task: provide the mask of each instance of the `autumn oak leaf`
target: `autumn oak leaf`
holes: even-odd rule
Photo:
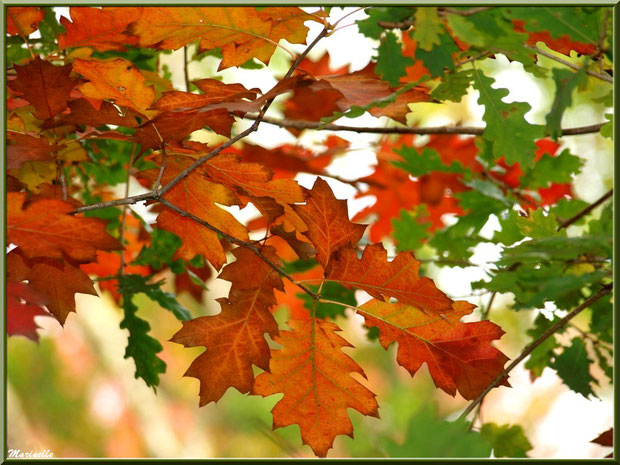
[[[341,329],[332,322],[318,319],[289,320],[288,325],[293,331],[282,331],[273,339],[283,347],[277,350],[272,350],[269,371],[261,374],[256,378],[252,393],[266,397],[275,394],[285,394],[272,410],[274,429],[296,424],[300,427],[303,443],[308,444],[318,456],[325,457],[336,436],[341,435],[353,436],[353,427],[346,410],[352,408],[365,415],[378,417],[378,406],[374,394],[350,375],[354,372],[365,377],[363,370],[356,362],[341,350],[351,345],[335,332]]]
[[[399,303],[387,303],[374,299],[360,307],[358,313],[364,317],[366,326],[379,328],[379,342],[386,350],[393,342],[398,342],[397,362],[413,376],[425,362],[436,386],[452,396],[458,391],[464,398],[471,400],[481,393],[501,373],[508,358],[490,343],[499,338],[505,333],[500,327],[489,321],[461,323],[459,319],[473,311],[475,305],[462,301],[453,302],[451,309],[439,314],[431,315],[415,307]]]
[[[172,337],[171,341],[182,344],[186,347],[204,346],[207,350],[192,362],[185,375],[200,379],[200,406],[220,399],[229,387],[233,387],[243,393],[251,392],[254,379],[252,364],[268,371],[270,354],[265,334],[273,336],[278,333],[278,326],[270,310],[276,303],[274,289],[283,290],[283,284],[280,275],[248,249],[236,248],[233,252],[237,260],[226,266],[219,277],[233,283],[228,298],[217,299],[222,309],[218,315],[206,316],[183,322],[183,327]],[[276,264],[281,263],[275,251],[270,245],[262,249],[263,255]]]
[[[360,240],[367,226],[353,223],[349,219],[346,200],[337,200],[327,182],[321,178],[317,178],[305,205],[294,205],[294,209],[309,229],[303,233],[317,249],[316,258],[324,267],[328,264],[331,254],[343,246],[355,244]]]

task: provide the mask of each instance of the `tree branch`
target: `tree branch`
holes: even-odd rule
[[[560,329],[564,327],[569,321],[582,311],[601,298],[608,294],[612,291],[612,285],[605,285],[597,292],[590,297],[543,333],[540,337],[527,346],[524,350],[501,374],[497,376],[495,380],[487,386],[483,392],[473,401],[468,406],[459,417],[459,420],[466,418],[469,413],[479,404],[492,389],[500,384],[514,368],[530,354],[541,344],[548,338]]]
[[[553,60],[566,66],[579,71],[581,67],[565,60],[541,49],[535,46],[524,45],[524,47],[528,48],[535,51],[539,54]],[[586,69],[586,74],[597,78],[606,82],[613,83],[614,82],[612,77],[606,74],[597,73]]]
[[[392,134],[418,134],[420,135],[443,134],[482,135],[485,128],[458,126],[416,127],[395,127],[391,128],[379,127],[361,127],[333,124],[325,124],[321,122],[317,122],[263,117],[261,121],[265,123],[274,125],[285,128],[300,129],[318,129],[338,131],[347,131],[361,133]],[[599,132],[601,127],[606,123],[593,124],[595,125],[563,129],[562,136],[575,135],[581,135]],[[250,115],[246,115],[245,119],[256,120],[258,116]]]
[[[589,205],[572,217],[564,221],[560,221],[557,229],[558,231],[571,225],[589,213],[597,207],[613,196],[613,188],[612,188],[597,200],[593,203]]]

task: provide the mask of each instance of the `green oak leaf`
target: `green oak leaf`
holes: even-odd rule
[[[565,348],[561,354],[557,356],[550,366],[557,371],[558,375],[569,388],[587,398],[590,395],[595,395],[592,389],[592,385],[596,385],[597,383],[590,373],[590,366],[593,362],[588,356],[585,344],[583,340],[579,338],[574,338],[570,346]]]
[[[374,39],[379,39],[385,28],[379,26],[378,22],[399,22],[411,18],[414,13],[414,8],[392,7],[373,7],[365,9],[365,13],[369,16],[365,19],[356,21],[359,32],[365,36]]]
[[[400,78],[406,75],[406,68],[415,63],[411,58],[403,55],[401,45],[393,32],[388,31],[382,39],[380,44],[377,50],[378,54],[375,58],[377,62],[375,70],[383,80],[388,81],[393,88],[398,86]]]
[[[410,250],[414,250],[418,248],[422,245],[422,241],[429,236],[428,230],[431,225],[430,223],[423,222],[427,215],[426,205],[420,204],[414,212],[409,212],[405,209],[401,210],[399,217],[392,220],[393,230],[392,236],[397,241],[397,250],[401,251]]]
[[[414,176],[421,176],[436,171],[451,173],[465,173],[465,169],[459,161],[453,161],[451,165],[445,165],[439,154],[436,150],[425,147],[420,151],[413,147],[404,147],[393,151],[403,157],[404,161],[393,162],[394,165],[408,172]]]
[[[433,77],[443,75],[445,69],[452,70],[456,67],[452,57],[454,53],[458,52],[459,50],[456,44],[449,34],[445,33],[440,36],[440,44],[427,51],[419,47],[416,48],[415,57],[417,60],[421,60]]]
[[[605,114],[604,116],[608,121],[608,122],[604,124],[601,128],[600,132],[601,136],[606,138],[613,139],[613,114]]]
[[[136,258],[133,263],[141,265],[150,266],[157,270],[161,270],[164,266],[169,265],[173,262],[173,257],[176,250],[181,246],[182,242],[180,238],[176,235],[167,231],[155,228],[151,235],[151,242],[149,246],[144,246]]]
[[[545,214],[542,208],[539,208],[531,213],[529,217],[517,217],[516,220],[517,225],[523,235],[533,238],[545,238],[558,235],[561,236],[566,236],[566,231],[563,229],[558,232],[558,223],[554,214]]]
[[[448,101],[460,102],[463,96],[467,94],[468,89],[471,83],[471,70],[465,70],[445,74],[442,79],[442,81],[431,93],[431,98],[441,101],[450,100]]]
[[[494,423],[486,423],[481,426],[480,433],[481,437],[490,443],[493,448],[494,457],[510,457],[523,458],[527,457],[527,452],[533,448],[525,435],[522,427],[518,425],[498,425]]]
[[[509,246],[523,239],[524,237],[520,229],[517,225],[517,218],[519,218],[519,213],[515,210],[511,210],[506,212],[503,216],[499,218],[499,221],[501,229],[494,232],[493,240],[498,243],[502,243],[506,246]]]
[[[119,287],[122,292],[133,295],[141,293],[145,294],[148,298],[160,304],[161,307],[171,311],[175,317],[181,321],[186,321],[192,318],[189,311],[179,304],[174,295],[161,289],[165,281],[164,279],[154,283],[148,283],[149,277],[133,274],[128,274],[121,277],[119,281]]]
[[[415,13],[415,29],[413,32],[413,39],[417,42],[417,46],[426,51],[431,51],[435,46],[439,46],[441,43],[440,36],[446,33],[443,23],[437,12],[437,8],[429,7],[418,7]]]
[[[506,103],[502,100],[510,92],[506,89],[496,89],[492,87],[494,79],[486,76],[479,69],[474,69],[473,75],[474,79],[474,88],[480,92],[478,103],[485,106],[484,119],[486,126],[482,137],[492,143],[492,151],[495,158],[504,156],[507,164],[511,165],[517,162],[523,167],[530,167],[534,165],[535,152],[537,148],[535,140],[544,136],[544,126],[530,124],[525,119],[525,115],[531,108],[529,104],[522,102]]]
[[[562,128],[561,124],[564,111],[572,105],[572,93],[575,88],[587,80],[587,64],[581,67],[579,71],[575,72],[569,70],[556,68],[552,70],[553,77],[556,85],[556,91],[554,100],[550,110],[546,116],[547,128],[549,135],[553,140],[557,140],[562,134]]]
[[[549,187],[551,183],[571,183],[574,175],[578,174],[584,163],[580,157],[570,154],[569,150],[565,149],[559,155],[553,156],[545,153],[536,163],[536,164],[523,175],[521,182],[522,186],[532,189],[543,188]]]

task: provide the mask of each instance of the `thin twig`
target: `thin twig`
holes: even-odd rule
[[[153,200],[157,198],[158,194],[153,192],[148,192],[148,193],[137,195],[115,200],[96,203],[79,207],[69,213],[74,214],[106,208],[111,207],[136,204],[136,203],[149,200]]]
[[[459,420],[466,418],[469,413],[479,404],[492,389],[500,384],[514,368],[520,364],[528,355],[548,338],[562,328],[573,318],[582,311],[601,298],[610,293],[612,289],[612,285],[605,285],[598,291],[580,305],[571,311],[564,317],[546,331],[538,338],[526,347],[522,353],[501,373],[495,379],[492,383],[490,383],[480,395],[470,403],[460,416]]]
[[[162,162],[158,176],[152,190],[154,191],[158,191],[161,186],[161,181],[163,177],[167,164],[167,155],[165,147],[165,143],[161,148],[162,156]]]
[[[489,299],[489,301],[486,307],[482,313],[481,318],[483,320],[487,320],[495,298],[497,294],[497,291],[494,291],[491,295]]]
[[[131,176],[131,171],[135,158],[136,150],[136,146],[137,145],[133,144],[128,167],[127,172],[125,188],[125,197],[127,198],[129,195],[129,187]],[[121,221],[119,227],[119,240],[120,244],[124,247],[124,238],[126,223],[126,219],[128,206],[126,204],[122,209]],[[124,275],[125,261],[125,257],[124,250],[121,250],[120,257],[121,255],[119,270],[119,276]]]
[[[579,71],[581,67],[565,60],[541,49],[535,46],[524,45],[525,47],[535,51],[539,54],[546,57],[551,59],[566,66]],[[597,78],[606,82],[612,83],[614,82],[612,77],[606,74],[597,73],[586,69],[586,74]]]
[[[61,190],[62,200],[65,201],[67,200],[67,184],[61,160],[57,160],[57,164],[58,176],[61,187]]]
[[[32,59],[34,60],[35,59],[35,55],[29,42],[27,35],[23,30],[19,22],[11,11],[10,9],[6,9],[7,12],[13,21],[18,30],[18,33],[25,43],[27,47]]]
[[[184,78],[185,82],[186,92],[190,92],[190,82],[188,68],[188,47],[186,44],[183,48],[184,68]]]
[[[458,10],[453,8],[447,7],[441,7],[440,10],[441,11],[448,13],[466,17],[482,12],[483,12],[491,9],[495,7],[477,7],[466,10]]]
[[[263,254],[260,249],[253,244],[242,240],[228,234],[200,218],[180,208],[163,198],[159,197],[156,199],[162,204],[182,216],[190,219],[223,237],[234,244],[244,247],[250,250],[255,254],[269,266],[277,272],[283,277],[287,279],[297,286],[309,295],[315,300],[319,299],[319,295],[315,293],[305,286],[296,280],[266,257]]]
[[[392,134],[416,134],[421,135],[444,134],[477,135],[482,135],[485,129],[476,127],[456,126],[420,127],[361,127],[333,124],[327,124],[319,122],[273,118],[267,117],[263,117],[262,122],[285,128],[302,129],[319,129],[337,131],[347,131],[361,133]],[[563,129],[562,136],[597,133],[605,123],[600,123],[594,125]],[[251,115],[246,115],[245,119],[256,120],[259,116]]]
[[[579,212],[572,217],[564,221],[559,222],[558,231],[571,225],[589,213],[594,209],[600,205],[613,196],[613,188],[612,188],[597,200],[593,203],[589,205]]]

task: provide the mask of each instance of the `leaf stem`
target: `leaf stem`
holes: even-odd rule
[[[581,67],[565,60],[541,49],[535,46],[524,45],[524,47],[528,48],[535,51],[539,54],[573,69],[577,70],[581,70]],[[597,73],[586,69],[586,74],[594,77],[606,82],[610,83],[614,82],[612,77],[606,74]]]
[[[583,209],[572,217],[564,221],[559,222],[558,231],[571,225],[576,222],[589,213],[597,207],[613,196],[613,188],[612,188],[597,200]]]

